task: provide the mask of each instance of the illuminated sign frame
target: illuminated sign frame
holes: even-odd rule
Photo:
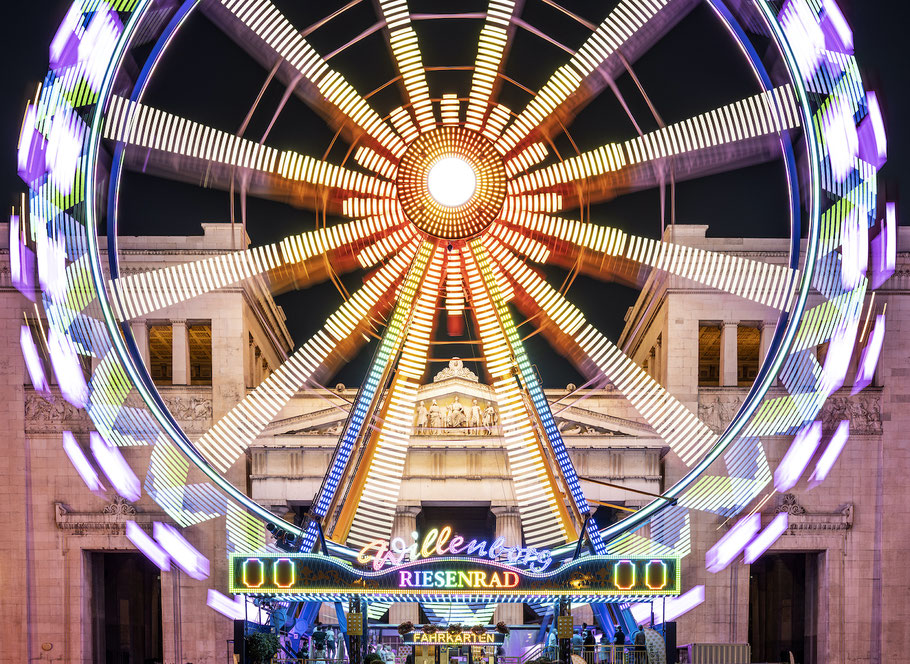
[[[475,634],[469,629],[453,635],[446,630],[439,630],[431,634],[425,633],[420,631],[404,634],[402,639],[405,644],[418,645],[445,645],[456,646],[469,645],[486,646],[503,644],[505,634],[494,632],[486,632],[482,634]]]
[[[375,571],[358,569],[341,559],[321,554],[231,554],[229,558],[229,592],[241,594],[274,595],[317,601],[338,601],[360,594],[387,601],[425,601],[518,603],[564,595],[580,602],[617,602],[665,596],[677,596],[681,591],[680,558],[672,556],[587,556],[544,572],[534,572],[482,558],[468,557],[433,557]],[[662,570],[662,581],[655,579],[655,570]]]

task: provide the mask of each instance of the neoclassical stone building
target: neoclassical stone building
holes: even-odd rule
[[[910,572],[903,560],[910,533],[905,477],[910,473],[910,450],[902,433],[910,429],[910,233],[901,233],[897,274],[875,294],[887,302],[888,335],[875,384],[853,397],[848,385],[833,396],[822,415],[826,430],[849,418],[851,440],[829,479],[816,490],[799,483],[791,494],[769,496],[759,506],[765,522],[782,510],[790,512],[790,530],[753,566],[736,564],[716,575],[705,571],[704,552],[730,524],[712,514],[699,514],[692,522],[692,550],[682,571],[684,588],[705,585],[707,601],[678,621],[678,642],[751,642],[754,661],[780,661],[780,650],[794,650],[802,662],[893,662],[910,650]],[[209,582],[203,585],[177,572],[157,573],[142,562],[123,533],[127,518],[144,525],[168,519],[149,498],[133,503],[87,492],[61,448],[61,431],[87,436],[90,420],[59,397],[48,400],[28,387],[18,343],[23,310],[32,305],[11,287],[5,270],[2,285],[2,410],[7,432],[6,463],[1,467],[0,620],[16,638],[4,639],[0,661],[104,661],[103,651],[117,650],[117,625],[168,662],[223,663],[233,631],[229,621],[205,606],[207,587],[227,587],[223,523],[209,522],[187,529],[187,538],[213,562]],[[427,375],[418,393],[418,405],[393,534],[404,536],[442,518],[517,540],[522,533],[491,387],[454,357],[448,365]],[[191,437],[199,436],[280,364],[294,343],[264,281],[205,295],[130,325],[167,406]],[[619,343],[659,382],[714,429],[721,430],[742,401],[764,356],[775,317],[761,306],[671,277],[650,280],[629,312]],[[552,385],[546,394],[580,476],[607,484],[586,484],[587,497],[619,508],[603,507],[597,519],[614,520],[649,499],[626,488],[657,494],[684,471],[660,438],[615,390]],[[357,385],[300,391],[229,473],[230,480],[262,504],[292,520],[301,518],[321,481]],[[226,224],[205,224],[201,236],[120,239],[124,268],[138,271],[230,251],[242,243]],[[775,263],[786,260],[785,240],[709,238],[701,226],[678,226],[673,241]],[[500,607],[497,618],[515,624],[534,618],[519,606]],[[421,618],[416,605],[392,606],[387,621]],[[773,465],[787,449],[788,439],[762,441]],[[128,458],[149,454],[147,449],[129,449]],[[592,622],[583,608],[577,619]]]

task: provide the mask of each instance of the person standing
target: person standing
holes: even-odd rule
[[[557,630],[554,624],[552,625],[549,630],[547,638],[547,654],[548,658],[554,661],[557,659],[558,642],[557,639]]]
[[[583,638],[580,632],[574,632],[571,639],[572,653],[581,655],[582,651],[583,643]]]
[[[584,647],[584,656],[587,664],[595,664],[597,659],[596,656],[596,641],[592,629],[585,631],[583,639]]]
[[[646,636],[643,629],[640,625],[633,637],[634,651],[634,664],[647,664]]]
[[[326,635],[326,650],[328,659],[333,660],[335,659],[336,643],[335,636],[335,632],[334,628],[329,628]]]
[[[599,664],[609,664],[609,659],[610,645],[609,640],[605,631],[600,638],[599,657]]]

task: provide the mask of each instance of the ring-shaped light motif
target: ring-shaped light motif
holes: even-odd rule
[[[166,22],[151,16],[152,2],[118,3],[119,11],[103,0],[75,3],[54,42],[52,70],[26,115],[19,148],[19,171],[29,187],[32,222],[28,229],[11,219],[11,269],[14,283],[27,292],[29,285],[23,270],[31,250],[39,252],[43,301],[55,366],[74,378],[63,396],[74,405],[86,408],[97,428],[113,445],[153,444],[173,463],[181,451],[221,489],[223,499],[212,499],[214,488],[207,484],[209,518],[228,513],[228,541],[244,539],[264,521],[279,522],[298,537],[306,535],[241,494],[201,456],[164,407],[125,331],[117,292],[109,293],[97,236],[97,182],[104,181],[100,145],[103,130],[115,142],[146,136],[132,130],[151,124],[152,113],[144,116],[123,135],[112,135],[111,118],[136,117],[146,75],[196,1],[184,2],[162,35],[127,106],[113,95],[113,82],[140,27],[156,32]],[[711,487],[725,484],[703,474],[734,443],[737,458],[748,456],[749,445],[761,452],[760,436],[788,435],[806,429],[838,382],[842,358],[852,354],[865,292],[888,277],[893,249],[893,207],[887,206],[885,219],[877,219],[875,171],[884,161],[884,141],[877,101],[863,86],[835,3],[792,0],[782,5],[761,0],[755,3],[792,80],[780,97],[754,99],[728,113],[728,118],[767,102],[769,112],[751,125],[749,131],[775,123],[804,127],[808,169],[808,234],[801,272],[792,275],[795,286],[758,381],[732,423],[709,452],[665,495],[675,501],[657,500],[601,534],[612,539],[667,514],[719,505],[712,510],[732,517],[769,481],[737,476],[732,485],[752,487],[738,495],[710,495]],[[493,179],[479,217],[446,217],[427,204],[426,180],[415,175],[429,168],[425,153],[412,153],[416,144],[437,131],[475,131],[446,125],[434,129],[431,102],[411,69],[405,78],[420,132],[402,122],[401,138],[382,128],[334,78],[324,91],[368,128],[377,132],[388,154],[403,155],[396,170],[375,153],[360,155],[386,178],[396,179],[413,208],[407,216],[429,238],[473,238],[489,228],[497,212],[496,187],[505,187],[506,178]],[[701,146],[718,138],[709,116],[687,127],[674,127],[630,143],[629,151],[612,147],[547,169],[551,181],[563,185],[599,159],[599,168],[621,167],[623,159],[665,157],[664,152],[694,143]],[[294,155],[242,145],[244,158],[272,168],[282,177],[350,184],[363,183],[364,177]],[[503,133],[508,114],[495,105],[485,121],[507,152],[517,147],[530,122],[542,120],[553,97],[540,97]],[[795,392],[762,400],[787,359],[803,358],[807,341],[832,344],[823,368],[801,361],[787,373]],[[229,153],[233,137],[227,134],[206,145],[187,143],[187,137],[206,134],[171,118],[164,121],[187,150],[207,151],[213,161]],[[741,28],[722,1],[709,1],[749,56],[767,94],[771,84]],[[97,359],[91,382],[80,384],[76,355]],[[363,188],[367,195],[381,197],[392,186],[375,178]],[[488,109],[470,105],[466,125],[480,127]],[[570,84],[577,71],[561,69],[548,93]],[[169,494],[198,501],[200,494],[176,481]],[[148,408],[140,414],[125,398],[131,384]],[[179,524],[187,515],[159,495],[154,497]],[[411,152],[412,173],[402,188],[401,165]],[[351,559],[352,550],[329,541],[330,552]],[[490,62],[491,40],[481,45],[479,62]],[[591,62],[592,51],[571,60],[576,69]],[[810,292],[821,301],[803,321]],[[876,265],[859,263],[871,242]],[[800,237],[793,235],[791,263],[796,267]],[[484,256],[478,271],[492,274],[491,262]],[[70,448],[84,470],[85,453]],[[111,254],[111,275],[118,274],[115,252]],[[746,135],[743,125],[723,135]],[[503,162],[496,151],[492,171]],[[600,250],[619,242],[615,234]],[[46,159],[45,148],[51,142],[54,153]],[[80,44],[88,33],[97,42]],[[835,202],[823,208],[823,195]],[[808,385],[818,398],[806,398]],[[408,19],[395,15],[395,26]],[[22,348],[36,347],[28,338]],[[569,548],[554,553],[571,556]]]
[[[478,133],[459,126],[442,126],[419,136],[409,145],[398,166],[397,186],[399,199],[405,214],[412,223],[429,236],[449,240],[467,239],[476,236],[490,225],[502,209],[506,194],[506,176],[502,158],[487,138]],[[436,199],[429,188],[429,177],[436,165],[455,159],[465,164],[474,174],[473,193],[460,205],[448,205]]]

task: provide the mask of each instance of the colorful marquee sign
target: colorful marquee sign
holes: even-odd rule
[[[340,559],[311,554],[269,554],[247,555],[232,554],[230,558],[230,585],[232,593],[293,595],[326,601],[336,601],[352,594],[363,594],[388,601],[415,601],[438,599],[466,602],[494,599],[498,602],[523,602],[538,598],[569,595],[578,601],[593,602],[625,601],[637,597],[674,596],[680,593],[680,565],[677,557],[638,557],[588,556],[545,572],[533,572],[481,558],[465,557],[436,557],[407,563],[378,571],[359,570]]]
[[[430,634],[419,631],[405,634],[402,638],[404,643],[418,645],[450,645],[454,646],[467,645],[494,645],[503,643],[505,635],[501,633],[489,632],[478,634],[468,630],[453,634],[445,630],[440,630]]]

